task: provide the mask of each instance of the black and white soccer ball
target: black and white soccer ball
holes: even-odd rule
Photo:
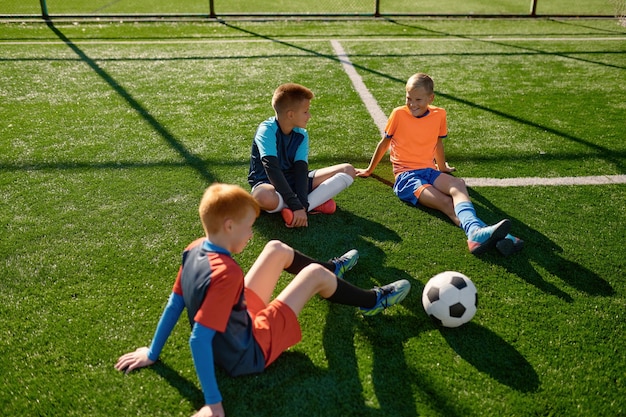
[[[477,310],[478,298],[476,287],[468,277],[461,273],[453,271],[445,271],[436,275],[429,280],[424,288],[422,298],[422,304],[427,314],[439,325],[446,327],[457,327],[470,321],[474,316]]]

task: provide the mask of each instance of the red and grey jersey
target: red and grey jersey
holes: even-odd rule
[[[198,239],[185,250],[182,264],[173,291],[183,297],[191,326],[195,321],[217,332],[213,340],[213,351],[215,362],[233,376],[238,375],[260,372],[264,369],[265,363],[263,354],[253,336],[251,319],[247,311],[244,293],[244,275],[240,267],[226,250],[213,244],[206,239]]]

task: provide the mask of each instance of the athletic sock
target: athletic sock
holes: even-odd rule
[[[347,281],[337,278],[337,289],[327,300],[331,302],[350,306],[366,308],[371,308],[375,306],[377,302],[377,293],[373,290],[367,290],[357,287]]]
[[[267,213],[278,213],[282,210],[287,207],[287,206],[284,201],[284,200],[281,195],[281,194],[276,191],[275,192],[276,194],[279,201],[279,202],[276,208],[272,210],[266,210]]]
[[[316,260],[294,249],[294,258],[291,264],[285,270],[285,271],[295,275],[299,273],[303,269],[307,266],[313,263],[322,265],[327,269],[334,273],[336,267],[334,263],[330,262],[324,262]]]
[[[485,223],[477,217],[473,203],[469,201],[465,201],[459,203],[454,206],[455,213],[460,222],[463,229],[468,237],[477,229],[485,226]]]
[[[314,209],[334,197],[353,183],[353,178],[346,173],[340,172],[329,178],[323,182],[308,195],[309,211]]]

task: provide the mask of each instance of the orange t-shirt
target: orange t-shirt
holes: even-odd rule
[[[386,137],[391,138],[390,147],[390,157],[393,167],[394,176],[406,171],[429,168],[436,169],[434,161],[435,149],[439,138],[445,138],[447,134],[446,113],[445,109],[429,105],[429,111],[422,117],[414,117],[406,105],[394,109],[389,118],[385,129]]]

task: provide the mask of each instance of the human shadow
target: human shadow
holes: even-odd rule
[[[329,316],[324,332],[324,347],[329,364],[329,372],[333,373],[344,392],[343,415],[356,416],[384,416],[413,417],[421,413],[415,407],[426,397],[430,407],[439,410],[442,415],[453,417],[462,415],[447,395],[429,382],[431,378],[419,371],[413,364],[408,362],[405,347],[407,342],[417,337],[428,328],[426,316],[418,305],[421,292],[420,285],[412,281],[412,292],[402,303],[403,308],[409,310],[408,314],[390,314],[382,313],[373,317],[362,317],[349,320],[332,320]],[[362,380],[371,381],[374,399],[368,398],[365,393],[370,390],[362,385]],[[358,356],[371,359],[365,364],[358,364]],[[370,373],[364,376],[360,370],[369,368]],[[333,317],[337,314],[337,307],[333,306],[331,310]],[[361,340],[361,346],[357,347],[354,343],[355,338]],[[371,351],[371,355],[357,352],[363,349]],[[367,405],[378,402],[377,409]]]
[[[616,292],[607,281],[592,271],[580,264],[571,261],[561,256],[563,249],[555,242],[537,230],[525,224],[505,213],[475,189],[471,188],[469,193],[479,212],[488,210],[490,219],[508,218],[512,224],[512,234],[519,234],[526,243],[522,251],[507,258],[496,256],[490,257],[490,260],[508,270],[544,292],[558,297],[567,302],[573,302],[572,296],[544,279],[533,264],[537,264],[572,287],[593,296],[611,296]]]
[[[319,416],[334,415],[327,412],[334,408],[329,406],[328,401],[339,403],[341,392],[332,381],[332,376],[326,371],[314,365],[309,357],[299,352],[283,352],[280,358],[261,374],[234,377],[230,377],[220,368],[216,368],[216,376],[223,399],[223,405],[228,415],[260,417],[264,416],[281,417],[288,417],[296,415]],[[150,368],[178,391],[180,396],[188,401],[195,410],[200,409],[205,403],[203,393],[198,385],[178,372],[162,361],[158,361]]]
[[[363,235],[377,241],[400,242],[401,238],[396,232],[376,222],[357,216],[350,212],[345,210],[339,205],[335,213],[331,216],[320,214],[308,214],[309,227],[301,228],[286,228],[280,214],[268,214],[263,212],[255,224],[255,235],[263,236],[266,240],[277,239],[314,258],[324,260],[340,255],[353,248],[358,250],[360,254],[358,263],[370,266],[375,258],[378,263],[380,256],[380,250],[370,243],[362,239]],[[360,284],[359,278],[355,280],[354,284]],[[368,270],[367,266],[361,270]]]
[[[540,386],[540,381],[537,373],[528,361],[513,347],[492,331],[476,323],[470,322],[456,329],[440,328],[440,332],[450,346],[455,352],[479,371],[488,375],[500,383],[523,393],[536,392]]]
[[[551,294],[567,302],[573,302],[572,296],[555,285],[545,280],[537,270],[533,263],[537,263],[547,271],[573,287],[590,295],[601,296],[610,296],[614,294],[614,290],[608,282],[592,271],[577,263],[568,260],[561,256],[563,250],[559,245],[537,230],[524,224],[499,208],[474,188],[468,188],[469,194],[477,210],[477,215],[487,223],[495,222],[503,218],[508,218],[512,223],[511,233],[520,237],[526,242],[525,248],[520,252],[508,258],[504,258],[498,254],[484,254],[483,258],[501,266],[546,293]],[[418,206],[418,209],[425,213],[438,217],[444,221],[450,221],[446,216],[436,210]],[[391,187],[393,183],[386,178],[373,175],[375,179]]]
[[[179,394],[190,401],[195,409],[201,408],[204,404],[204,397],[200,388],[190,380],[183,376],[166,363],[160,360],[159,360],[149,368],[166,381],[173,387],[178,390]]]

